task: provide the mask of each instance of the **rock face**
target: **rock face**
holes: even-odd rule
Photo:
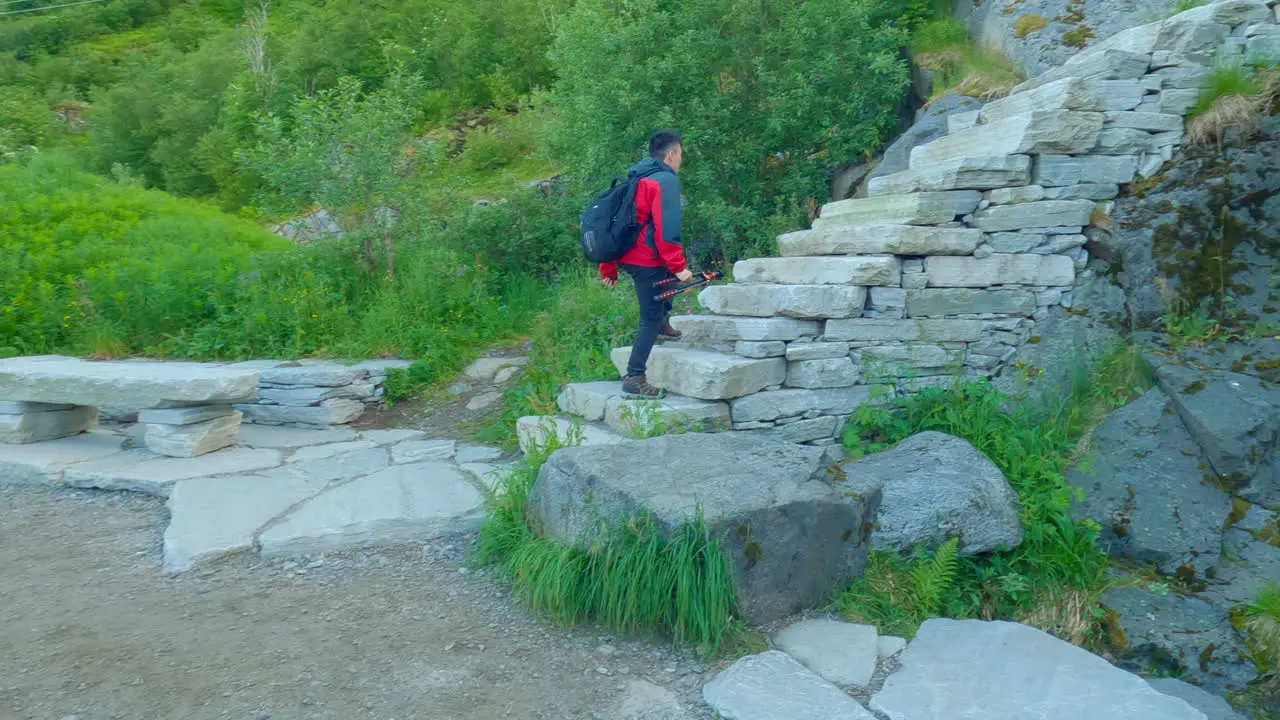
[[[873,548],[906,551],[918,544],[934,548],[950,537],[958,537],[963,554],[971,554],[1020,545],[1022,535],[1017,498],[997,467],[965,440],[941,433],[929,431],[917,434],[886,450],[843,465],[847,489],[857,495],[880,492],[881,499],[871,540]]]
[[[1242,688],[1257,677],[1257,673],[1223,608],[1216,608],[1204,600],[1194,597],[1183,597],[1170,593],[1159,594],[1137,587],[1121,587],[1108,590],[1099,598],[1102,605],[1117,613],[1113,634],[1119,636],[1127,646],[1120,666],[1136,670],[1149,665],[1182,672],[1182,678],[1218,695]]]
[[[900,658],[902,669],[889,677],[880,691],[872,696],[870,707],[891,720],[950,720],[973,717],[994,720],[1022,720],[1030,716],[1047,720],[1131,720],[1135,718],[1160,718],[1164,720],[1204,720],[1204,714],[1177,698],[1157,692],[1138,676],[1111,666],[1106,660],[1036,629],[1015,623],[968,620],[931,619],[922,624],[917,634]]]
[[[554,452],[542,468],[529,497],[528,511],[535,528],[541,535],[586,548],[623,520],[647,513],[663,533],[671,533],[694,519],[698,506],[704,510],[706,524],[733,567],[737,595],[743,617],[762,623],[825,601],[833,590],[862,569],[867,552],[865,524],[874,512],[879,494],[870,492],[857,501],[849,502],[826,483],[819,449],[735,434],[693,434],[669,436],[604,447],[565,448]]]
[[[1227,493],[1203,482],[1199,448],[1174,412],[1167,395],[1159,389],[1152,389],[1139,399],[1114,413],[1094,431],[1087,462],[1067,472],[1068,483],[1084,492],[1085,498],[1072,512],[1078,518],[1088,518],[1101,524],[1103,545],[1111,554],[1154,565],[1163,573],[1187,578],[1203,577],[1216,566],[1220,554],[1222,529],[1232,506]]]

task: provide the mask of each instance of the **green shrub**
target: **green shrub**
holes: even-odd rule
[[[967,28],[962,21],[949,17],[941,17],[922,26],[912,35],[911,48],[913,60],[917,65],[935,74],[932,93],[933,98],[952,93],[986,98],[1001,96],[1023,79],[1023,75],[1014,69],[1011,62],[999,52],[976,46],[969,37]]]
[[[598,186],[644,155],[648,133],[667,126],[682,130],[687,144],[681,181],[687,199],[685,241],[703,254],[730,259],[773,243],[774,217],[785,216],[792,227],[802,226],[805,199],[826,200],[824,168],[873,153],[897,124],[894,110],[909,84],[909,70],[900,53],[908,35],[900,20],[909,3],[868,0],[817,0],[800,3],[783,0],[743,3],[726,0],[625,0],[579,0],[561,23],[552,55],[559,73],[554,92],[558,120],[551,148],[568,170]]]
[[[1117,407],[1151,386],[1149,370],[1136,352],[1120,348],[1098,361],[1096,376],[1076,378],[1067,400],[1056,403],[1012,402],[984,382],[958,384],[954,389],[930,389],[883,407],[861,406],[846,427],[846,444],[855,456],[876,451],[926,430],[941,431],[969,441],[1000,468],[1019,498],[1024,538],[1018,549],[959,559],[956,568],[946,546],[932,556],[919,550],[913,563],[887,553],[874,553],[866,573],[837,602],[847,616],[910,634],[919,623],[933,615],[1027,620],[1076,642],[1083,642],[1093,628],[1086,599],[1099,589],[1107,561],[1096,545],[1096,527],[1071,520],[1070,507],[1073,495],[1062,474],[1073,459],[1073,442]]]

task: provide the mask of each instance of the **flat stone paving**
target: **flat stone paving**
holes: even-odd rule
[[[53,485],[135,492],[167,498],[170,520],[164,535],[163,564],[166,570],[179,573],[228,553],[250,550],[266,555],[288,555],[430,539],[476,529],[483,516],[483,493],[493,489],[506,467],[498,462],[502,454],[494,448],[426,438],[422,432],[399,429],[357,431],[348,429],[313,430],[243,425],[237,446],[194,458],[174,458],[156,454],[141,446],[137,425],[105,426],[77,436],[27,445],[0,445],[0,485]]]

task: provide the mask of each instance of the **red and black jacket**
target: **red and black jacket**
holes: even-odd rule
[[[642,228],[636,243],[617,263],[604,263],[599,265],[601,278],[616,278],[618,264],[648,267],[665,267],[675,274],[687,269],[681,241],[681,218],[680,185],[675,172],[666,164],[653,158],[647,158],[628,169],[628,177],[640,176],[635,195],[636,218]]]

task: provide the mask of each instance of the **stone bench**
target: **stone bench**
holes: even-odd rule
[[[96,427],[101,407],[137,409],[145,444],[153,452],[174,457],[197,457],[234,444],[243,415],[231,405],[254,400],[260,373],[256,370],[201,363],[133,361],[89,361],[63,356],[29,356],[0,360],[0,442],[11,444],[32,443],[75,435]]]

